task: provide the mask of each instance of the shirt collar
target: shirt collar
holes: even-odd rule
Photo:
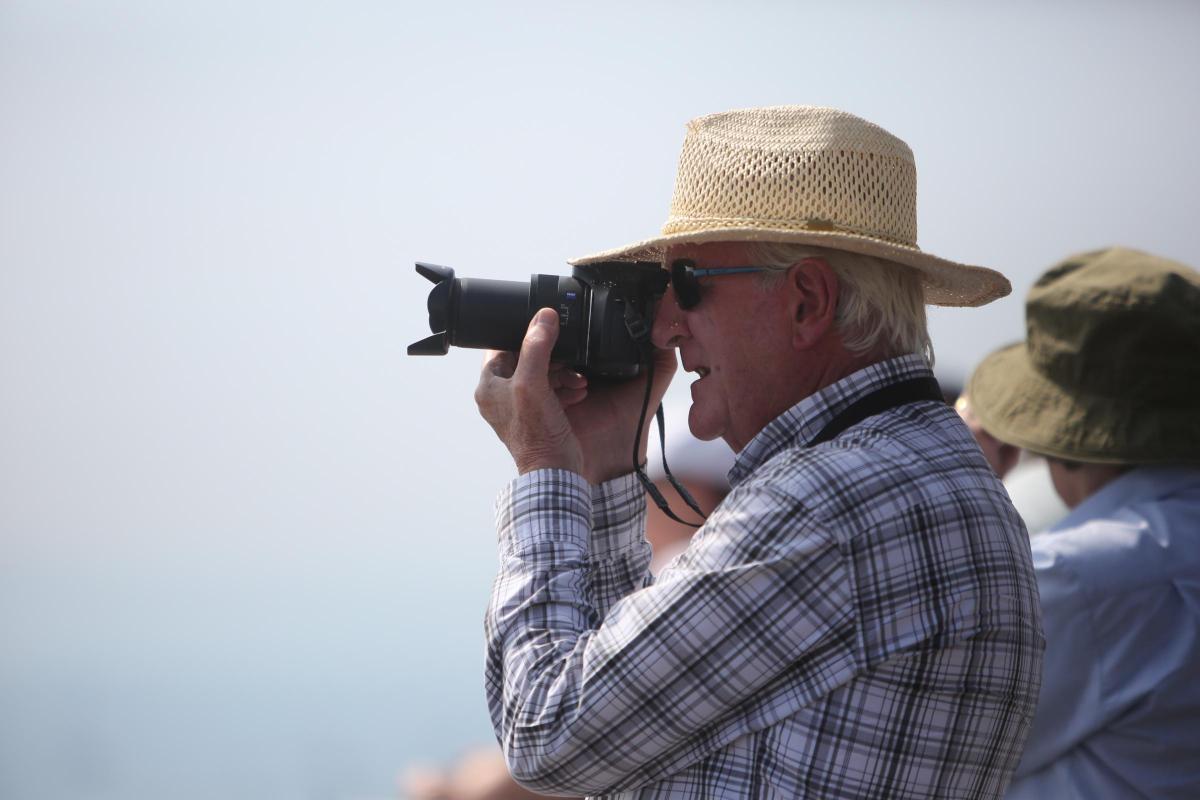
[[[803,399],[767,424],[738,454],[729,475],[730,485],[735,487],[756,469],[785,449],[806,446],[837,414],[862,397],[887,385],[908,379],[932,376],[932,372],[923,357],[913,354],[890,359],[867,366]]]

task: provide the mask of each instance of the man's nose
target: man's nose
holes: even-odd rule
[[[669,287],[663,297],[658,301],[651,333],[651,338],[654,345],[661,349],[670,349],[678,346],[679,339],[686,335],[686,314],[679,307],[674,298],[673,288]]]

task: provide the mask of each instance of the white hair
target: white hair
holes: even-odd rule
[[[871,256],[814,246],[756,241],[748,246],[751,263],[771,268],[766,286],[776,285],[783,271],[806,258],[819,258],[828,264],[838,279],[839,293],[835,324],[845,346],[850,352],[861,354],[880,349],[889,357],[913,353],[921,355],[931,367],[935,357],[928,332],[921,275],[915,269]]]

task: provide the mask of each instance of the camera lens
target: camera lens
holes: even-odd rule
[[[453,268],[417,263],[417,272],[436,284],[428,298],[429,323],[434,335],[408,346],[409,355],[446,355],[450,346],[519,351],[530,320],[540,307],[555,308],[561,328],[551,359],[594,376],[629,378],[638,374],[657,298],[665,291],[667,275],[656,263],[609,263],[576,268],[573,276],[534,274],[528,282],[455,278]]]
[[[560,333],[552,356],[554,360],[581,368],[586,363],[589,288],[574,278],[550,275],[534,275],[529,282],[456,278],[451,268],[418,263],[417,271],[436,284],[428,298],[429,323],[434,335],[408,346],[408,355],[445,355],[451,345],[459,347],[519,351],[530,320],[539,308],[554,308],[559,315]]]
[[[519,351],[526,328],[534,310],[530,309],[530,284],[523,282],[465,278],[457,280],[457,291],[452,292],[456,300],[447,316],[445,329],[450,333],[450,344],[461,347]],[[430,309],[432,326],[433,309]]]

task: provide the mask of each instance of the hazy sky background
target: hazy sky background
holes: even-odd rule
[[[394,774],[415,758],[444,758],[490,735],[483,703],[481,617],[495,563],[490,503],[513,468],[471,401],[480,355],[459,350],[442,359],[408,359],[405,345],[426,335],[425,282],[412,272],[414,259],[452,265],[460,275],[525,280],[534,272],[565,272],[565,259],[654,234],[665,218],[685,120],[729,108],[790,103],[833,105],[875,121],[910,143],[918,161],[920,246],[943,257],[994,267],[1010,276],[1015,294],[982,310],[934,310],[931,321],[940,375],[959,379],[985,352],[1022,335],[1022,297],[1040,271],[1070,252],[1121,242],[1200,265],[1200,227],[1197,223],[1200,5],[1186,2],[966,3],[605,2],[499,3],[72,2],[3,0],[0,4],[0,795],[7,798],[388,797]]]

